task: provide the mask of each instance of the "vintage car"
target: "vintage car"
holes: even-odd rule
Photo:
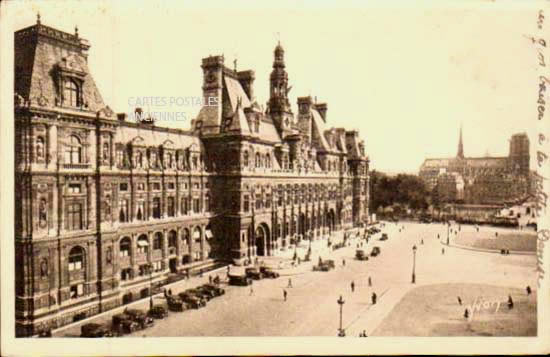
[[[80,337],[90,338],[109,337],[115,336],[108,326],[96,323],[88,323],[81,326],[81,333]]]
[[[380,237],[379,240],[382,241],[388,240],[388,236],[387,233],[382,233],[381,239]]]
[[[212,291],[217,295],[215,296],[220,296],[224,294],[225,294],[225,290],[222,288],[216,285],[212,284],[204,284],[202,287],[203,289],[207,289]]]
[[[323,260],[325,261],[320,261],[317,265],[313,266],[313,271],[320,271],[327,272],[335,268],[335,264],[334,260]]]
[[[184,311],[188,309],[188,304],[181,299],[181,298],[174,296],[169,296],[167,299],[168,310],[178,312]]]
[[[148,316],[149,316],[156,319],[164,319],[168,314],[168,313],[167,309],[163,306],[159,305],[154,305],[153,308],[148,311]]]
[[[255,280],[259,280],[263,278],[263,275],[259,269],[254,267],[248,267],[250,268],[246,268],[245,271],[246,276]]]
[[[379,247],[375,246],[372,250],[370,254],[371,256],[375,257],[379,255],[381,251]]]
[[[230,274],[228,275],[229,281],[229,285],[243,286],[247,286],[252,284],[253,282],[254,281],[245,274],[237,275]]]
[[[131,333],[140,329],[140,324],[135,321],[128,315],[124,313],[120,313],[112,316],[112,323],[113,329],[121,333]]]
[[[199,288],[193,288],[185,290],[185,292],[196,296],[200,298],[205,303],[209,301],[213,298],[212,294],[209,292],[207,292]]]
[[[280,275],[279,273],[268,267],[262,266],[261,268],[260,266],[260,271],[265,277],[274,279],[279,277]]]
[[[368,260],[368,256],[365,251],[364,249],[358,249],[356,250],[356,254],[355,256],[357,260]]]
[[[206,301],[200,297],[187,292],[182,292],[178,294],[179,298],[184,302],[190,307],[196,309],[206,306]]]
[[[204,285],[202,286],[200,286],[195,289],[196,290],[199,292],[203,293],[207,298],[209,300],[218,296],[219,296],[216,292],[211,289],[205,288]]]
[[[127,315],[131,317],[131,319],[138,323],[142,329],[153,326],[154,324],[154,319],[151,317],[146,315],[146,314],[143,310],[137,309],[128,309],[128,308],[123,312]]]

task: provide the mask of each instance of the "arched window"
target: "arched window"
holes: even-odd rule
[[[125,237],[123,238],[122,238],[119,244],[119,256],[122,257],[127,257],[131,255],[131,240],[129,237]]]
[[[249,156],[248,151],[245,150],[243,155],[244,167],[248,167],[249,163]]]
[[[271,166],[271,158],[269,152],[267,155],[266,153],[265,162],[265,166],[268,168],[272,167]]]
[[[76,246],[71,249],[69,253],[68,266],[68,270],[71,271],[75,271],[80,270],[84,268],[84,262],[85,252],[83,248],[79,246]]]
[[[76,135],[71,135],[68,141],[65,146],[65,163],[70,164],[76,164],[82,162],[82,145],[80,140]]]
[[[39,159],[43,159],[44,157],[44,140],[42,137],[38,137],[36,141],[36,157]]]
[[[81,97],[80,88],[78,84],[73,79],[69,79],[65,81],[64,96],[64,102],[66,106],[78,107],[81,106]]]
[[[149,243],[148,240],[147,235],[143,234],[139,236],[137,242],[137,253],[140,254],[147,254],[148,250]]]
[[[169,232],[168,239],[168,247],[176,247],[177,242],[177,236],[176,232],[172,230],[172,231]]]
[[[103,156],[103,160],[105,163],[109,163],[110,159],[110,149],[108,141],[103,143],[103,148],[102,152]]]
[[[162,249],[163,240],[163,236],[162,233],[158,232],[156,233],[155,233],[153,241],[153,250],[158,250]]]
[[[210,212],[211,209],[210,204],[210,195],[207,193],[205,196],[205,210],[206,212]]]
[[[261,157],[259,153],[256,153],[255,158],[255,167],[258,168],[261,166]]]
[[[186,228],[184,228],[182,232],[182,240],[184,244],[189,246],[191,244],[190,239],[190,234],[188,229]]]

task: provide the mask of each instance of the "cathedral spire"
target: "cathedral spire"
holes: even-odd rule
[[[462,131],[462,126],[461,124],[460,129],[459,139],[458,148],[457,157],[460,158],[464,158],[463,146]]]

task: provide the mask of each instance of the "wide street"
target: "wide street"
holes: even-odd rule
[[[347,336],[358,336],[364,329],[369,336],[407,292],[420,285],[448,283],[473,283],[525,289],[526,285],[536,286],[535,255],[503,255],[443,246],[437,238],[437,233],[446,242],[447,228],[441,224],[399,223],[399,227],[405,227],[400,233],[395,223],[387,223],[381,231],[389,234],[389,241],[379,241],[380,233],[370,240],[367,249],[369,253],[374,245],[381,247],[381,254],[366,261],[354,260],[357,241],[352,241],[351,246],[334,251],[329,257],[327,251],[320,253],[323,259],[335,259],[337,268],[328,272],[313,272],[310,265],[319,259],[315,254],[311,263],[302,263],[298,268],[284,269],[285,275],[276,280],[266,279],[254,282],[252,292],[250,287],[223,286],[226,290],[226,294],[210,301],[206,308],[170,314],[163,320],[157,320],[155,326],[132,334],[135,336],[336,336],[339,328],[339,306],[336,302],[341,294],[345,302],[343,309],[343,325]],[[208,280],[204,278],[181,283],[181,288],[172,288],[175,293]],[[416,245],[416,284],[411,283],[413,263],[413,245]],[[79,334],[75,328],[55,334],[63,336]],[[371,296],[374,291],[378,297],[377,305],[372,305]],[[155,303],[163,303],[165,298],[157,297]],[[472,226],[462,226],[462,230],[474,230]],[[287,302],[283,298],[284,288],[288,293]],[[355,292],[351,291],[350,283],[355,282]],[[292,287],[287,289],[288,279],[292,279]],[[372,280],[372,287],[367,286],[369,275]],[[482,227],[483,230],[497,230],[489,227]],[[146,301],[137,307],[146,308]],[[108,321],[109,315],[102,320]],[[343,258],[346,264],[342,265]]]

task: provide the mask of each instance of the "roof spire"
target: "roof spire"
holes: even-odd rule
[[[41,23],[41,17],[39,12],[37,12],[37,24],[40,25]]]
[[[464,158],[463,146],[462,131],[462,125],[461,123],[460,130],[459,139],[458,148],[457,157],[460,158]]]
[[[77,38],[79,34],[78,33],[78,27],[79,26],[75,25],[75,35]]]

